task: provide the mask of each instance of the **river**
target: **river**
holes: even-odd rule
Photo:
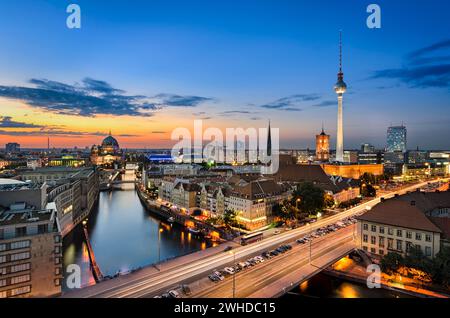
[[[167,224],[145,210],[140,201],[135,190],[120,191],[104,192],[100,193],[98,205],[91,214],[87,223],[90,240],[99,267],[104,275],[114,275],[119,271],[123,273],[141,267],[150,265],[158,262],[158,230],[162,228],[160,250],[161,260],[165,260],[207,248],[211,245],[209,241],[193,235],[180,226]],[[83,234],[82,227],[78,226],[74,231],[64,238],[63,247],[64,268],[71,264],[78,264],[81,268],[81,280],[82,286],[95,284],[90,268],[89,259]]]

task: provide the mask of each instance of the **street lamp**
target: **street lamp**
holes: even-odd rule
[[[161,234],[163,231],[162,227],[161,229],[160,227],[158,230],[158,265],[157,267],[160,272],[161,270],[161,263],[160,265],[161,261]]]
[[[236,295],[236,284],[235,277],[236,273],[235,269],[236,265],[236,258],[235,251],[230,251],[230,255],[231,253],[233,256],[233,270],[234,268],[233,276],[232,293],[232,298],[234,299]]]
[[[297,198],[296,201],[296,208],[298,211],[298,205],[301,201],[301,198]]]

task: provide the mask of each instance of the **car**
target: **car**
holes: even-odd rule
[[[235,269],[231,267],[225,267],[224,270],[225,272],[231,275],[233,275],[235,273]]]
[[[167,293],[173,298],[181,298],[181,296],[178,292],[174,290],[171,290]]]
[[[296,243],[300,244],[304,244],[305,243],[305,239],[303,237],[302,239],[298,239],[297,238]]]
[[[246,263],[244,262],[239,262],[238,265],[241,269],[244,269],[248,267]]]
[[[261,254],[263,258],[270,259],[272,256],[271,257],[270,252],[266,252],[268,251],[264,252]]]
[[[259,256],[256,256],[255,259],[259,261],[261,263],[265,261],[263,257]]]
[[[220,281],[224,280],[224,276],[218,271],[214,271],[213,274],[214,275],[220,280],[222,280]]]
[[[232,250],[234,248],[231,246],[227,246],[224,250],[224,252],[228,252]]]
[[[152,298],[164,298],[162,296],[158,295],[157,295]]]
[[[281,231],[279,230],[275,230],[274,233],[274,235],[277,235],[281,233]]]
[[[216,282],[220,281],[219,277],[215,275],[211,275],[213,274],[209,275],[208,276],[208,277],[211,281]]]
[[[276,256],[280,254],[280,253],[275,250],[274,250],[270,252],[271,257],[272,256]]]
[[[170,294],[166,293],[165,293],[160,296],[163,298],[171,298]]]
[[[260,261],[258,259],[255,258],[247,260],[248,263],[252,266],[253,266],[259,263]]]

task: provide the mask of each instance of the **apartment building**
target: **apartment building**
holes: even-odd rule
[[[237,221],[249,230],[255,230],[267,225],[270,217],[273,204],[281,201],[289,197],[290,193],[281,185],[270,179],[260,179],[244,183],[240,183],[232,188],[230,193],[225,199],[225,209],[237,211]]]
[[[434,258],[443,245],[448,245],[450,233],[450,220],[449,216],[450,206],[450,191],[429,193],[416,191],[408,194],[383,201],[368,212],[358,217],[357,234],[357,243],[358,247],[375,256],[381,257],[389,252],[395,252],[403,255],[407,253],[412,246],[419,247],[425,255],[430,258]]]
[[[47,204],[43,201],[41,206],[34,206],[24,200],[28,201],[27,193],[32,195],[33,191],[26,190],[34,187],[24,183],[20,184],[14,183],[7,184],[6,181],[2,181],[0,187],[0,298],[21,297],[47,297],[61,294],[62,272],[62,239],[55,206],[53,203]],[[8,204],[10,193],[22,191],[22,201]],[[39,189],[45,194],[45,186]],[[29,202],[36,202],[34,199]]]

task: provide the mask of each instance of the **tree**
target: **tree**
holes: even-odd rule
[[[293,198],[291,204],[298,207],[302,212],[310,214],[316,214],[321,211],[322,211],[325,206],[325,194],[324,190],[320,188],[309,182],[305,182],[297,186],[297,189],[293,192]]]
[[[299,210],[294,207],[289,200],[284,200],[284,201],[280,203],[276,203],[272,208],[272,214],[277,217],[281,219],[282,221],[286,221],[290,219],[299,218],[300,216]]]
[[[375,188],[370,184],[363,184],[361,187],[361,194],[366,197],[376,197],[376,193],[377,193]]]
[[[391,274],[397,271],[402,265],[404,261],[403,258],[400,254],[394,252],[390,252],[387,254],[382,258],[380,263],[382,271],[386,273]]]
[[[235,226],[237,223],[236,216],[237,218],[237,212],[234,210],[226,209],[223,216],[223,221],[225,225],[230,226]]]
[[[442,248],[436,256],[433,261],[430,272],[433,281],[447,288],[450,288],[450,247],[447,246]]]

